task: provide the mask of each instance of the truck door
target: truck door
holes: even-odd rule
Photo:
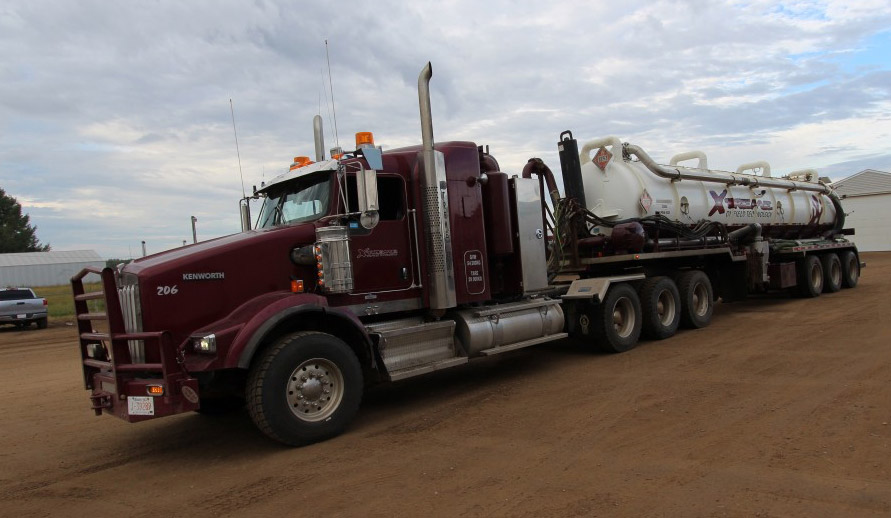
[[[408,212],[406,183],[401,176],[379,173],[377,178],[380,221],[371,231],[360,226],[357,216],[350,219],[350,252],[352,257],[354,284],[354,294],[410,289],[415,284],[415,268],[416,260],[413,256],[414,251],[411,245],[411,219]],[[358,206],[356,180],[355,175],[347,175],[347,190],[350,209],[355,211]]]

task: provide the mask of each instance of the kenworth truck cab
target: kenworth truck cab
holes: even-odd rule
[[[302,158],[254,194],[264,199],[256,228],[139,259],[119,269],[86,269],[72,279],[85,384],[97,415],[107,413],[134,422],[190,411],[210,413],[245,404],[254,422],[267,436],[286,444],[301,445],[338,435],[354,417],[367,384],[398,380],[464,364],[471,358],[493,355],[571,336],[618,353],[634,347],[641,335],[654,339],[670,338],[680,326],[694,328],[708,326],[717,297],[729,301],[756,290],[797,288],[805,297],[856,285],[860,264],[854,246],[843,237],[843,214],[826,186],[818,182],[750,176],[655,164],[643,150],[611,138],[587,142],[580,152],[570,132],[561,135],[558,146],[567,194],[561,197],[551,172],[540,159],[530,159],[520,176],[509,177],[486,149],[471,142],[433,142],[429,91],[430,63],[418,78],[423,145],[382,152],[363,134],[354,152],[325,157],[317,127],[315,163]],[[709,211],[708,185],[723,185],[707,217],[692,219],[696,211]],[[90,273],[101,275],[103,289],[85,293],[83,279]],[[614,185],[627,185],[611,198],[600,193]],[[777,215],[780,205],[801,221]],[[740,215],[732,212],[745,201],[752,207]],[[649,185],[638,195],[629,189]]]

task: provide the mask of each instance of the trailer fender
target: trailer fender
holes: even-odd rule
[[[616,276],[589,278],[579,279],[572,282],[566,294],[562,295],[562,299],[567,300],[593,300],[596,304],[603,301],[611,284],[645,279],[645,274],[641,273],[639,274],[633,274]]]

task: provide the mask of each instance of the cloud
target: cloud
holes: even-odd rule
[[[371,131],[386,149],[420,142],[416,86],[418,72],[429,59],[433,64],[432,95],[435,137],[439,140],[466,139],[489,145],[504,170],[517,174],[530,156],[540,156],[557,170],[556,141],[560,132],[569,128],[580,141],[611,134],[639,144],[661,161],[685,149],[704,149],[714,166],[726,169],[757,159],[769,160],[778,174],[810,166],[834,176],[853,166],[889,169],[889,111],[891,6],[885,1],[745,2],[630,0],[620,5],[569,0],[556,6],[504,0],[489,2],[340,2],[336,8],[312,2],[255,1],[135,2],[5,1],[0,10],[0,186],[20,200],[39,228],[39,237],[59,249],[95,248],[105,256],[125,256],[145,239],[153,252],[191,239],[190,216],[198,217],[198,237],[207,238],[239,230],[236,202],[243,192],[228,100],[233,99],[245,188],[285,171],[293,156],[313,153],[311,117],[323,114],[328,147],[335,144],[325,44],[328,39],[339,143],[351,148],[353,131]]]

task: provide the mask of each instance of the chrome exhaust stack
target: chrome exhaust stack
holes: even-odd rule
[[[422,135],[422,150],[419,157],[423,165],[421,177],[422,199],[427,251],[427,260],[429,295],[429,305],[431,310],[445,310],[456,306],[456,293],[449,218],[450,213],[444,159],[444,155],[434,149],[431,106],[429,88],[429,82],[432,76],[432,66],[429,62],[420,73],[418,80],[419,103]]]
[[[314,140],[315,148],[315,161],[320,162],[325,160],[324,141],[322,121],[322,117],[319,115],[315,115],[313,119]]]

